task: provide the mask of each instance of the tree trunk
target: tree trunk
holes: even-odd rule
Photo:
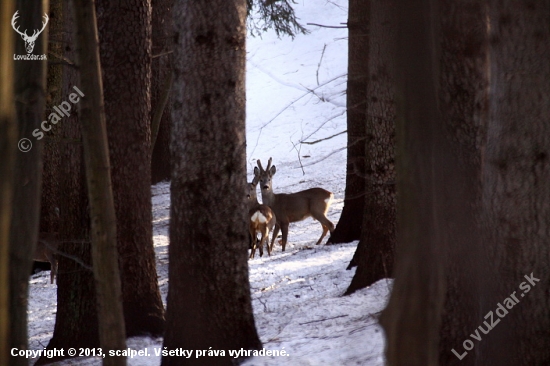
[[[77,26],[77,42],[81,84],[87,96],[81,95],[80,107],[84,153],[91,221],[93,266],[96,292],[98,301],[99,336],[101,346],[104,352],[111,350],[121,350],[126,348],[124,319],[116,242],[117,238],[116,221],[113,194],[112,196],[109,156],[103,101],[103,94],[97,30],[94,0],[75,0],[75,18]],[[103,365],[126,365],[126,357],[107,357],[103,359]]]
[[[27,324],[27,310],[29,274],[32,266],[32,255],[36,245],[39,220],[41,176],[42,172],[41,158],[42,142],[33,138],[32,132],[39,127],[44,115],[46,72],[47,61],[28,60],[15,62],[15,95],[19,137],[29,139],[26,144],[18,146],[25,147],[32,143],[32,149],[27,152],[17,151],[14,189],[12,218],[10,232],[10,265],[9,270],[10,280],[10,348],[27,349],[28,345]],[[40,26],[44,20],[43,16],[47,11],[49,2],[30,2],[21,0],[16,2],[16,9],[26,9],[19,12],[18,24],[28,27],[31,23]],[[48,34],[47,27],[36,40],[33,52],[37,54],[46,54]],[[22,38],[17,37],[15,41],[15,54],[27,54]],[[27,365],[27,360],[22,357],[10,357],[10,365]]]
[[[482,313],[479,305],[483,298],[480,285],[489,272],[484,270],[487,259],[480,237],[479,227],[481,218],[481,148],[484,138],[488,107],[488,43],[486,21],[486,4],[475,0],[446,0],[441,2],[439,11],[441,22],[439,43],[441,48],[440,67],[440,103],[443,123],[446,130],[448,147],[459,160],[452,180],[456,190],[447,202],[452,216],[453,225],[449,226],[449,243],[447,263],[447,289],[440,335],[440,365],[476,365],[476,356],[470,355],[462,360],[454,353],[462,349],[462,344],[482,322],[483,316],[487,313]],[[478,353],[476,348],[472,353]]]
[[[349,31],[348,50],[348,62],[347,107],[347,133],[348,137],[347,156],[346,186],[343,210],[338,223],[328,240],[327,244],[344,243],[360,239],[365,199],[365,169],[366,165],[365,158],[365,151],[367,92],[368,78],[370,1],[356,0],[349,0],[348,27]]]
[[[103,80],[109,149],[112,166],[112,179],[115,204],[124,309],[127,336],[147,334],[155,336],[162,336],[164,323],[164,310],[158,287],[154,248],[152,238],[151,173],[150,129],[151,53],[151,11],[150,2],[143,0],[127,0],[116,2],[101,0],[97,2]],[[119,17],[123,12],[124,18]]]
[[[59,217],[56,213],[59,207],[60,193],[60,175],[59,171],[61,162],[60,149],[60,132],[62,128],[60,125],[64,122],[60,122],[56,125],[49,123],[44,125],[51,130],[44,132],[43,174],[42,179],[42,187],[39,232],[59,232]],[[50,0],[50,6],[48,28],[48,56],[49,60],[47,70],[47,89],[48,95],[46,99],[46,109],[43,120],[47,120],[51,113],[56,113],[53,107],[58,106],[63,102],[62,85],[63,66],[62,64],[63,60],[58,56],[63,54],[63,46],[62,41],[63,33],[63,11],[62,0]]]
[[[395,252],[396,232],[395,157],[395,113],[393,65],[396,22],[391,17],[391,8],[397,5],[391,1],[373,2],[371,6],[371,25],[368,39],[370,52],[368,59],[364,61],[369,63],[370,72],[367,91],[366,124],[365,159],[366,163],[364,209],[361,239],[349,269],[354,263],[358,265],[355,275],[346,293],[351,293],[358,289],[368,286],[381,279],[392,276]]]
[[[246,201],[242,193],[246,183],[245,118],[245,80],[246,0],[215,0],[208,2],[178,2],[174,8],[174,19],[181,19],[175,24],[176,40],[174,57],[175,77],[172,117],[174,121],[171,149],[174,160],[171,184],[171,206],[169,271],[170,275],[167,311],[167,327],[163,345],[169,349],[209,350],[223,351],[224,356],[189,358],[163,356],[162,365],[233,365],[228,350],[257,349],[262,347],[254,325],[248,277],[247,252]]]
[[[11,58],[14,51],[14,38],[8,20],[13,16],[15,1],[7,0],[0,3],[0,78],[2,82],[0,89],[0,365],[8,365],[10,357],[10,315],[9,306],[10,302],[9,279],[9,238],[14,186],[14,175],[17,134],[17,124],[14,104],[13,75],[14,63]]]
[[[98,326],[97,303],[91,260],[90,225],[89,210],[83,163],[80,123],[78,114],[74,113],[64,119],[60,124],[62,137],[61,141],[62,161],[60,168],[60,189],[63,193],[60,197],[59,205],[61,217],[59,231],[61,243],[59,250],[63,253],[78,259],[80,263],[63,255],[59,256],[57,287],[57,305],[56,320],[53,335],[46,349],[95,348],[100,346]],[[76,60],[73,38],[74,28],[73,0],[63,0],[63,17],[64,29],[62,41],[64,60]],[[73,85],[81,86],[76,68],[64,64],[63,73],[63,95],[67,96],[74,92]],[[35,365],[41,365],[69,357],[65,351],[65,357],[50,358],[41,357]]]
[[[156,0],[152,2],[152,54],[151,107],[151,118],[159,108],[166,81],[172,73],[172,60],[173,40],[173,23],[171,10],[173,5],[173,0]],[[153,184],[170,179],[170,136],[171,114],[171,105],[170,98],[162,111],[159,127],[154,143],[151,162],[151,179]]]
[[[381,323],[387,335],[386,357],[388,365],[429,366],[438,364],[438,339],[444,296],[444,247],[445,243],[443,213],[444,201],[448,194],[441,175],[451,173],[443,169],[448,155],[443,139],[438,112],[437,89],[437,55],[434,48],[434,31],[438,17],[433,0],[414,0],[391,8],[391,15],[398,25],[396,49],[396,99],[398,103],[398,116],[396,128],[398,138],[397,165],[399,179],[397,184],[398,204],[398,242],[394,284],[389,303],[381,318]]]
[[[550,316],[550,286],[548,281],[550,221],[550,133],[548,96],[550,92],[550,31],[550,1],[493,0],[489,2],[490,27],[491,75],[490,89],[492,94],[483,169],[483,207],[486,220],[484,243],[489,246],[493,255],[487,263],[494,263],[495,274],[484,285],[488,300],[483,308],[483,312],[495,311],[497,305],[514,294],[520,304],[509,308],[497,327],[479,344],[481,357],[479,364],[512,365],[550,365]]]

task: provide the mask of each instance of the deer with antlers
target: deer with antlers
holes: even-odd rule
[[[19,34],[20,34],[25,43],[25,47],[28,54],[32,53],[35,45],[36,40],[41,33],[42,33],[46,26],[48,22],[49,18],[47,14],[44,14],[45,21],[41,23],[43,24],[41,31],[35,29],[31,36],[27,35],[27,29],[23,32],[19,31],[19,26],[16,27],[16,20],[19,16],[18,15],[18,11],[16,11],[13,16],[11,22],[12,28]]]
[[[264,204],[260,204],[257,199],[256,187],[259,181],[256,176],[251,183],[247,184],[247,193],[249,213],[249,229],[252,240],[252,245],[250,259],[254,258],[258,242],[257,234],[260,233],[261,236],[259,246],[260,257],[263,257],[263,248],[265,242],[266,244],[269,257],[271,254],[271,249],[269,245],[269,232],[273,230],[276,222],[276,217],[270,207]]]
[[[316,187],[290,194],[274,194],[272,187],[272,178],[276,171],[276,166],[271,166],[272,160],[271,157],[265,170],[264,170],[259,159],[257,162],[258,166],[254,170],[255,178],[260,182],[261,192],[263,203],[271,207],[276,217],[276,224],[273,233],[270,250],[271,251],[280,228],[282,232],[282,251],[285,251],[287,240],[289,223],[293,222],[302,221],[308,217],[312,217],[321,223],[323,232],[316,245],[320,244],[328,231],[332,232],[334,229],[334,224],[325,216],[333,199],[333,194],[325,189]]]

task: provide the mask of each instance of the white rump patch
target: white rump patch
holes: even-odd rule
[[[335,196],[331,193],[329,197],[323,201],[328,205],[330,205],[334,197]]]
[[[265,216],[259,211],[256,211],[251,217],[251,221],[254,222],[262,223],[262,224],[267,222],[267,220]]]

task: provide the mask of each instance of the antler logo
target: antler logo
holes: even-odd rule
[[[43,25],[41,30],[34,30],[32,36],[27,36],[27,29],[23,32],[19,31],[19,27],[16,28],[16,20],[19,16],[17,15],[19,11],[16,11],[12,18],[11,24],[14,30],[19,34],[20,34],[25,43],[25,47],[28,54],[32,53],[34,48],[35,42],[37,38],[42,32],[45,28],[47,24],[49,19],[47,14],[44,15],[45,20],[46,21],[42,23]]]

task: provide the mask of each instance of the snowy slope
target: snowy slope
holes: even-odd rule
[[[312,33],[291,38],[278,39],[272,32],[248,40],[247,87],[247,155],[250,181],[257,158],[265,164],[270,156],[277,167],[274,183],[274,192],[291,192],[319,185],[333,192],[336,198],[327,216],[336,224],[340,215],[345,187],[346,139],[345,98],[347,54],[347,30],[306,26]],[[308,220],[290,225],[289,240],[285,253],[277,245],[271,257],[256,258],[250,261],[250,279],[256,325],[265,349],[286,352],[286,356],[261,356],[249,358],[244,365],[383,365],[383,335],[376,318],[386,303],[391,282],[381,281],[350,296],[342,297],[355,271],[345,271],[358,243],[328,246],[315,244],[322,231],[318,222]],[[49,273],[43,272],[31,278],[29,313],[30,348],[37,350],[47,345],[54,328],[56,305],[56,286],[49,284]],[[153,229],[160,289],[165,302],[167,293],[168,273],[169,183],[161,183],[153,187]],[[313,23],[336,25],[347,21],[347,2],[343,0],[325,1],[302,0],[294,6],[302,24]],[[162,339],[139,337],[128,340],[128,347],[137,350],[148,349],[150,356],[135,357],[127,361],[130,366],[160,365],[160,356],[155,355],[162,345]],[[58,363],[62,365],[101,365],[100,358],[77,358]]]

